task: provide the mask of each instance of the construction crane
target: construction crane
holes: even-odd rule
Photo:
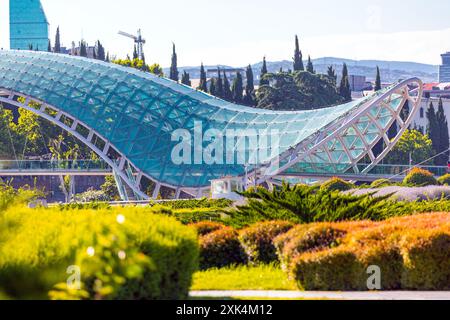
[[[137,36],[121,31],[118,32],[118,34],[129,38],[133,39],[134,41],[137,45],[137,50],[138,56],[140,60],[143,60],[144,56],[143,46],[146,42],[146,40],[142,38],[141,30],[140,28],[137,32]]]

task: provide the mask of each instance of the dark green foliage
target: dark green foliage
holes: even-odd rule
[[[52,52],[52,49],[51,42],[52,41],[48,40],[48,45],[47,52]]]
[[[94,53],[95,51],[96,59],[103,61],[107,60],[106,59],[105,49],[104,48],[100,41],[98,40],[96,43]]]
[[[327,74],[333,82],[336,87],[337,84],[337,75],[335,69],[334,70],[333,66],[329,66],[327,70]]]
[[[304,71],[303,57],[300,49],[299,44],[298,36],[296,34],[295,39],[295,47],[293,68],[294,71]]]
[[[163,202],[162,204],[166,207],[173,209],[190,209],[211,208],[225,208],[231,206],[233,202],[227,199],[212,199],[202,198],[204,199],[181,200]],[[153,206],[157,204],[153,203],[150,205]]]
[[[436,125],[438,129],[439,137],[434,149],[438,155],[435,159],[435,164],[439,166],[446,166],[449,159],[449,153],[448,149],[450,148],[449,141],[450,140],[448,128],[448,122],[444,110],[442,98],[439,98],[438,110],[436,114]]]
[[[313,64],[310,56],[308,56],[308,61],[306,71],[310,72],[311,73],[315,73]]]
[[[176,51],[175,44],[173,44],[173,49],[171,61],[170,74],[170,79],[177,82],[179,81],[179,74],[177,66],[177,56]]]
[[[192,85],[191,82],[189,73],[188,73],[185,71],[184,70],[182,75],[181,82],[181,83],[187,86],[191,86]]]
[[[61,49],[60,34],[60,30],[58,25],[56,33],[55,40],[54,52],[57,53],[61,53]]]
[[[87,44],[83,39],[80,43],[79,54],[79,56],[83,57],[87,57]]]
[[[269,82],[266,78],[265,80],[265,76],[268,72],[267,68],[266,57],[264,57],[263,60],[263,64],[260,75],[260,87],[265,85],[269,85]]]
[[[243,101],[243,81],[242,76],[240,72],[238,72],[233,82],[231,92],[232,90],[232,99],[234,103],[241,104]]]
[[[374,90],[377,91],[381,90],[381,79],[380,70],[378,66],[377,67],[377,72],[376,77]]]
[[[208,92],[207,82],[207,78],[203,63],[201,64],[200,77],[200,83],[198,89],[204,92]]]
[[[120,199],[120,196],[118,191],[116,182],[113,176],[107,176],[104,183],[101,187],[101,191],[112,201]]]
[[[232,101],[233,96],[230,88],[230,84],[226,74],[224,70],[223,75],[223,99],[227,101]]]
[[[349,102],[352,100],[351,93],[351,89],[349,81],[349,77],[347,65],[344,62],[343,68],[341,82],[339,88],[339,92],[340,96],[344,99],[345,102]]]
[[[274,219],[287,220],[301,223],[324,222],[331,222],[349,220],[362,220],[366,219],[377,220],[381,220],[385,218],[390,214],[396,214],[396,211],[390,212],[388,211],[395,204],[386,200],[391,196],[379,197],[374,197],[370,195],[356,196],[323,190],[316,186],[297,185],[292,187],[284,183],[282,187],[271,192],[263,188],[258,188],[255,190],[242,193],[248,200],[248,204],[243,206],[238,206],[237,213],[244,216],[253,221]]]
[[[216,83],[217,85],[217,80],[216,78],[212,78],[210,81],[209,92],[209,94],[213,96],[217,96],[217,90]]]
[[[243,103],[248,106],[255,106],[256,102],[255,101],[254,77],[251,65],[248,65],[248,66],[246,70],[246,80],[245,95],[243,99]]]
[[[138,53],[137,51],[137,47],[138,46],[134,45],[133,54],[133,60],[135,59],[139,59]]]
[[[303,71],[299,72],[287,73],[267,74],[264,78],[273,82],[273,86],[264,86],[259,89],[257,94],[258,108],[273,110],[307,110],[325,107],[343,102],[343,100],[336,92],[335,86],[332,79],[325,75],[318,75]]]

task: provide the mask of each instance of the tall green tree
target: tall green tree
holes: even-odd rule
[[[48,41],[48,45],[47,52],[52,52],[52,48],[50,38]]]
[[[177,57],[175,44],[173,44],[173,49],[171,61],[170,74],[170,79],[177,82],[179,81],[179,74],[177,66]]]
[[[247,69],[246,70],[246,83],[244,100],[244,104],[248,105],[249,106],[255,106],[256,104],[255,99],[255,95],[254,78],[253,71],[251,65],[248,65]]]
[[[398,142],[393,149],[388,155],[385,160],[385,162],[390,164],[394,164],[409,165],[410,154],[413,164],[419,164],[432,157],[434,153],[431,140],[428,136],[423,134],[419,131],[415,130],[406,130]]]
[[[213,96],[217,96],[217,88],[216,83],[217,85],[217,79],[215,78],[211,78],[210,83],[209,90],[209,94]]]
[[[236,77],[233,81],[232,88],[232,99],[235,103],[239,104],[243,103],[243,92],[244,90],[243,85],[243,81],[242,76],[240,72],[237,72]]]
[[[190,74],[185,71],[184,70],[181,78],[181,83],[188,86],[191,86]]]
[[[308,56],[308,60],[307,67],[306,71],[307,71],[314,74],[315,73],[313,64],[310,56]]]
[[[436,111],[433,102],[430,102],[429,108],[428,109],[426,113],[426,118],[427,116],[428,123],[426,131],[429,138],[431,139],[432,143],[432,147],[434,151],[435,151],[439,150],[440,144],[439,146],[440,134],[440,129],[439,125],[437,121]]]
[[[264,77],[268,72],[266,60],[266,57],[264,57],[263,60],[263,64],[261,69],[260,78],[260,86],[269,85],[269,81],[266,79],[264,79]]]
[[[349,102],[352,100],[351,93],[351,89],[349,79],[348,68],[346,64],[347,63],[344,63],[342,72],[342,76],[339,88],[339,94],[343,97],[345,102]]]
[[[61,53],[61,47],[60,34],[60,30],[58,25],[56,32],[55,41],[54,52],[57,53]]]
[[[375,86],[374,90],[377,91],[381,90],[382,89],[381,84],[381,76],[379,67],[377,65],[376,71],[376,75]]]
[[[438,110],[436,114],[436,124],[439,129],[439,139],[437,144],[439,145],[435,150],[438,155],[435,159],[435,164],[439,166],[446,166],[449,160],[449,153],[448,149],[450,148],[450,141],[448,123],[445,113],[442,98],[439,98]]]
[[[296,71],[304,71],[303,57],[300,49],[299,44],[298,36],[296,34],[295,39],[295,47],[294,56],[293,60],[294,60],[293,66],[293,70]]]
[[[99,40],[96,43],[94,51],[96,55],[96,59],[103,61],[107,60],[106,59],[105,50],[103,46]]]
[[[333,82],[336,87],[337,84],[337,75],[335,70],[332,65],[330,65],[327,70],[327,74]]]
[[[233,96],[231,90],[229,81],[225,71],[223,71],[223,99],[228,101],[232,101]]]
[[[135,43],[133,50],[133,60],[135,59],[139,59],[138,53],[137,51],[137,47]]]
[[[80,43],[79,56],[83,57],[87,57],[88,56],[87,51],[87,45],[85,41],[83,40],[82,39]]]
[[[220,98],[223,98],[224,96],[224,87],[222,78],[220,68],[217,69],[218,76],[216,80],[216,96]]]
[[[207,77],[203,63],[201,63],[200,76],[200,81],[198,89],[204,92],[208,92],[207,81]]]

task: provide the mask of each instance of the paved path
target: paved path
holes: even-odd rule
[[[228,298],[232,297],[247,298],[276,299],[322,299],[345,300],[450,300],[450,291],[446,292],[424,292],[402,291],[366,292],[310,292],[288,291],[192,291],[189,296],[196,298]]]

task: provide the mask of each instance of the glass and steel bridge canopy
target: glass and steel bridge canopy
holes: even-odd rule
[[[42,104],[37,113],[56,123],[63,117],[71,119],[73,123],[66,128],[76,131],[78,124],[90,130],[89,136],[83,137],[89,145],[93,135],[101,137],[107,145],[93,150],[105,159],[109,156],[108,147],[114,148],[121,156],[114,164],[123,172],[128,165],[139,177],[136,182],[125,173],[120,177],[139,190],[139,179],[144,175],[158,184],[194,194],[193,190],[208,188],[211,180],[227,176],[244,176],[249,169],[244,163],[196,164],[174,164],[171,154],[179,141],[173,141],[172,134],[178,129],[188,130],[194,137],[196,124],[201,123],[202,134],[210,129],[224,134],[228,130],[254,132],[278,131],[276,155],[266,165],[270,174],[258,178],[259,183],[266,182],[280,173],[291,170],[302,163],[312,164],[311,170],[321,170],[320,163],[337,164],[334,168],[327,165],[326,170],[341,170],[343,163],[347,170],[356,166],[361,159],[366,158],[371,165],[376,165],[386,154],[410,123],[420,100],[422,84],[418,79],[407,80],[357,101],[329,108],[295,112],[279,112],[257,109],[229,103],[167,79],[133,69],[89,59],[49,53],[22,51],[0,51],[0,102],[12,102],[21,107],[31,108],[29,102],[33,100]],[[246,156],[260,151],[258,144],[248,143],[248,138],[232,140],[232,148],[243,150]],[[390,140],[387,136],[387,131],[394,123],[400,128],[398,137]],[[371,150],[381,140],[385,140],[385,150],[380,154],[376,154]],[[401,119],[400,113],[407,100],[410,110],[408,119]],[[211,141],[201,141],[201,147],[207,148]],[[43,113],[49,108],[56,113],[50,116]],[[25,103],[19,103],[18,96],[27,99]],[[274,153],[270,145],[266,151]]]

